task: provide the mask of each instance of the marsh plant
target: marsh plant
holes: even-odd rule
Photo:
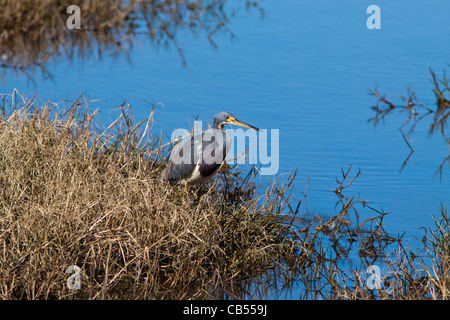
[[[436,216],[436,229],[425,232],[422,250],[416,251],[405,246],[401,236],[390,236],[383,225],[386,213],[370,206],[370,202],[348,193],[348,188],[360,175],[351,168],[342,171],[335,187],[336,211],[328,218],[307,214],[307,185],[303,195],[293,195],[295,173],[273,177],[265,187],[258,185],[258,167],[247,169],[224,165],[218,177],[205,186],[190,188],[186,194],[183,187],[170,185],[159,180],[159,173],[166,165],[171,150],[152,129],[154,114],[153,108],[148,119],[135,123],[130,105],[123,104],[119,109],[118,118],[105,127],[98,119],[98,110],[90,110],[90,100],[83,96],[75,101],[39,102],[38,98],[27,98],[16,91],[1,96],[0,115],[0,299],[214,299],[237,298],[366,299],[419,299],[424,298],[447,299],[449,290],[449,218],[445,208],[441,208],[441,217]],[[382,270],[377,287],[368,287],[368,268],[376,264]]]
[[[68,298],[91,299],[162,299],[238,297],[247,294],[245,283],[275,268],[288,280],[299,269],[297,255],[301,249],[290,231],[291,226],[277,223],[276,218],[286,204],[285,192],[278,194],[274,190],[258,199],[255,193],[254,174],[248,174],[243,178],[239,172],[228,173],[200,196],[195,193],[184,195],[182,189],[159,181],[159,174],[169,155],[162,147],[160,138],[151,136],[152,115],[145,121],[133,125],[131,110],[124,105],[120,109],[120,116],[105,129],[97,121],[97,111],[89,111],[89,102],[83,97],[64,106],[64,102],[39,104],[37,99],[27,99],[15,92],[11,95],[4,95],[0,122],[0,253],[0,294],[3,299],[61,299]],[[65,271],[71,266],[78,266],[80,288],[74,291],[66,285],[69,275]]]
[[[60,59],[72,59],[76,56],[101,58],[103,54],[122,55],[128,56],[128,52],[140,35],[139,41],[150,41],[156,47],[174,47],[178,52],[184,65],[186,62],[182,48],[178,43],[177,33],[182,32],[186,35],[205,35],[213,47],[217,47],[213,36],[218,32],[224,32],[234,36],[228,24],[239,9],[257,8],[262,12],[257,1],[243,0],[228,6],[226,0],[213,1],[209,0],[192,1],[184,0],[107,0],[103,1],[65,0],[3,0],[0,15],[0,67],[23,72],[32,80],[31,71],[38,68],[46,75],[52,77],[47,68],[48,62]],[[69,27],[74,23],[75,13],[79,28]]]
[[[444,158],[438,167],[437,172],[442,179],[443,170],[449,167],[450,163],[450,135],[448,131],[448,120],[450,116],[450,86],[444,69],[442,78],[438,78],[433,70],[430,68],[431,81],[433,86],[432,91],[436,100],[434,105],[428,105],[420,101],[412,87],[407,87],[407,95],[395,95],[386,97],[386,95],[380,93],[377,88],[370,92],[377,100],[377,104],[371,108],[375,113],[374,117],[369,119],[375,126],[381,122],[386,120],[387,116],[397,113],[402,114],[405,120],[399,129],[405,142],[411,151],[403,163],[400,172],[404,169],[414,152],[414,149],[407,137],[414,134],[415,130],[419,124],[429,124],[428,133],[431,135],[437,134],[442,137],[449,151],[449,155]],[[406,129],[406,136],[404,130],[404,129]]]

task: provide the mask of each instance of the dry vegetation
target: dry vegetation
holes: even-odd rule
[[[377,88],[370,93],[377,98],[377,105],[372,107],[375,112],[375,117],[368,119],[376,125],[381,121],[385,121],[386,117],[396,112],[401,113],[406,119],[399,129],[405,142],[410,149],[410,153],[405,160],[400,171],[404,169],[414,152],[414,150],[402,129],[407,128],[406,135],[412,135],[419,124],[424,124],[429,125],[428,131],[430,135],[435,134],[441,135],[449,151],[449,155],[445,157],[438,167],[437,172],[442,179],[443,169],[450,166],[450,136],[448,132],[448,120],[450,116],[450,85],[444,70],[443,76],[439,79],[430,67],[431,80],[433,87],[433,91],[436,101],[435,106],[427,106],[418,99],[414,90],[409,86],[407,90],[407,96],[400,95],[397,97],[393,96],[387,97],[379,92]],[[394,98],[398,98],[402,103],[395,103]]]
[[[95,130],[95,113],[88,112],[82,100],[74,101],[65,112],[50,104],[40,106],[35,99],[21,100],[15,91],[16,101],[13,106],[4,104],[12,96],[4,96],[0,129],[0,275],[1,281],[0,296],[5,299],[58,299],[74,295],[78,298],[132,299],[149,298],[207,298],[240,295],[242,281],[260,276],[269,268],[281,267],[287,275],[295,271],[297,262],[294,258],[298,247],[287,232],[288,227],[276,223],[275,214],[281,209],[279,196],[269,199],[261,206],[254,197],[254,185],[236,175],[229,177],[227,184],[219,184],[200,197],[182,195],[183,190],[160,182],[157,177],[163,163],[161,150],[149,136],[148,120],[132,126],[129,112],[124,109],[119,119],[104,131]],[[82,271],[82,288],[75,293],[67,289],[66,280],[69,275],[64,272],[69,265],[78,265]],[[286,262],[292,263],[292,269],[286,269]]]
[[[194,34],[204,33],[214,47],[213,35],[217,32],[222,31],[234,35],[227,25],[235,12],[225,8],[226,0],[202,0],[198,1],[180,0],[106,0],[102,1],[82,0],[1,0],[0,23],[0,67],[13,69],[28,74],[28,69],[40,68],[43,73],[51,77],[45,66],[47,62],[61,55],[65,58],[72,59],[75,54],[82,57],[101,55],[105,51],[116,54],[125,54],[133,44],[137,34],[142,34],[149,39],[157,46],[174,46],[178,51],[183,63],[186,63],[182,49],[177,42],[177,33],[184,32]],[[66,22],[69,16],[66,9],[71,5],[79,5],[81,19],[81,29],[67,29]],[[248,8],[255,7],[262,11],[258,5],[258,1],[243,0],[237,4]]]
[[[435,230],[429,230],[423,240],[424,247],[418,252],[404,246],[400,237],[390,237],[384,228],[383,219],[386,214],[369,207],[369,202],[345,195],[346,189],[358,175],[351,177],[351,170],[344,171],[335,193],[338,197],[337,214],[327,221],[320,217],[300,214],[301,202],[292,198],[292,185],[295,175],[291,176],[283,184],[275,180],[262,195],[256,194],[254,169],[244,177],[236,170],[225,170],[215,182],[199,190],[194,188],[183,197],[184,188],[161,183],[157,178],[168,154],[158,137],[151,137],[152,114],[148,120],[133,125],[131,110],[123,105],[120,117],[107,128],[102,129],[95,112],[89,110],[89,102],[82,97],[78,101],[40,104],[35,98],[27,99],[16,91],[11,95],[2,95],[0,118],[0,299],[183,299],[263,298],[271,296],[311,299],[386,299],[447,299],[449,295],[449,217],[443,207]],[[371,290],[366,284],[368,266],[373,264],[384,266],[383,290]],[[81,289],[71,291],[67,285],[67,267],[77,265],[81,271]],[[359,221],[361,210],[370,210],[375,216]],[[294,296],[289,296],[294,283],[297,287]]]

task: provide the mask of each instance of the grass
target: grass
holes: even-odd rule
[[[66,0],[1,0],[0,25],[0,45],[2,52],[0,67],[11,69],[25,73],[33,82],[33,78],[27,71],[38,68],[47,76],[52,77],[46,68],[47,62],[56,60],[60,56],[70,60],[76,55],[83,57],[101,55],[106,51],[114,55],[125,54],[132,47],[137,35],[142,34],[157,47],[175,47],[179,54],[183,63],[186,63],[182,48],[177,41],[177,33],[182,32],[189,34],[205,34],[212,45],[216,46],[213,39],[214,34],[222,31],[234,36],[228,25],[236,12],[225,6],[226,0],[215,1],[211,0],[192,1],[184,0],[114,0],[96,1]],[[81,29],[68,29],[66,23],[71,14],[66,13],[69,5],[77,5],[80,9]],[[243,0],[240,5],[249,8],[256,7],[262,12],[258,5],[258,1]]]
[[[450,116],[450,86],[444,69],[442,78],[438,78],[433,70],[430,67],[431,81],[433,87],[432,91],[436,101],[434,106],[428,106],[421,102],[412,88],[408,87],[406,96],[399,95],[400,103],[394,103],[392,97],[387,97],[379,92],[377,87],[369,93],[377,98],[377,102],[376,106],[372,106],[372,110],[375,112],[375,116],[369,120],[376,125],[381,121],[385,121],[386,117],[396,112],[401,113],[407,116],[405,120],[399,129],[405,142],[410,150],[410,153],[403,163],[400,173],[404,169],[414,152],[413,148],[403,133],[403,128],[407,128],[407,135],[413,134],[417,126],[422,123],[431,116],[433,117],[429,123],[429,127],[428,131],[430,135],[439,134],[443,139],[447,148],[450,148],[450,137],[448,131],[448,120]],[[450,165],[450,150],[449,155],[445,157],[438,167],[437,172],[441,179],[445,167]]]
[[[346,195],[348,188],[360,172],[353,176],[351,168],[342,171],[342,178],[337,180],[337,214],[327,221],[317,215],[308,219],[307,210],[301,214],[303,203],[291,194],[295,174],[281,182],[280,177],[274,179],[265,192],[257,192],[255,181],[257,170],[252,170],[245,176],[235,168],[226,168],[215,182],[199,190],[194,188],[183,198],[184,188],[161,183],[158,177],[167,160],[168,150],[162,146],[160,138],[151,135],[152,113],[147,120],[134,124],[130,107],[122,106],[120,116],[105,129],[97,120],[98,112],[89,110],[89,101],[83,97],[71,102],[41,103],[35,98],[28,99],[16,91],[11,95],[2,95],[0,120],[0,299],[196,299],[263,298],[270,296],[309,299],[449,299],[449,218],[445,208],[441,208],[441,218],[436,218],[436,230],[428,230],[422,241],[424,247],[416,251],[405,246],[400,236],[392,237],[385,230],[383,221],[386,214],[371,207],[368,201]],[[382,265],[383,275],[383,290],[372,290],[366,286],[368,265]],[[65,272],[71,264],[80,267],[80,289],[71,291],[66,282],[71,275]],[[369,210],[373,216],[360,222],[362,210]],[[294,285],[301,288],[291,296]]]
[[[91,299],[159,299],[206,298],[241,295],[236,285],[263,275],[268,270],[280,266],[287,275],[295,271],[297,262],[294,257],[299,248],[288,232],[289,227],[276,223],[275,217],[281,208],[279,194],[261,204],[254,197],[254,186],[249,179],[240,178],[238,173],[230,177],[225,185],[220,183],[199,198],[182,196],[183,189],[175,188],[159,181],[158,176],[164,161],[158,142],[147,135],[142,136],[150,122],[146,121],[135,126],[131,124],[131,112],[123,109],[120,118],[105,130],[97,130],[101,126],[95,122],[96,113],[87,111],[86,101],[80,99],[70,104],[67,110],[58,110],[54,104],[40,105],[35,99],[19,99],[18,105],[8,105],[4,96],[0,129],[0,224],[1,280],[0,297],[4,299],[58,299],[71,297]],[[82,288],[74,293],[67,289],[66,280],[69,275],[64,272],[71,264],[81,267]],[[285,267],[288,262],[295,266],[291,271]]]

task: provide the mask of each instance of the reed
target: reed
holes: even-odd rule
[[[270,269],[277,268],[287,276],[297,269],[295,256],[300,248],[288,231],[290,227],[276,222],[275,217],[286,203],[273,189],[262,205],[255,195],[254,174],[242,178],[238,171],[208,189],[199,197],[195,190],[183,197],[183,189],[160,182],[158,176],[166,158],[158,138],[152,137],[149,128],[152,118],[133,125],[131,110],[124,106],[118,119],[106,128],[100,130],[101,124],[96,122],[97,113],[89,111],[89,102],[81,98],[69,104],[65,110],[58,110],[57,104],[39,104],[36,99],[25,99],[15,92],[12,104],[4,95],[0,128],[0,276],[1,280],[0,297],[4,299],[59,299],[72,297],[92,299],[166,299],[235,297],[250,293],[251,286],[249,281],[261,277]],[[70,291],[65,282],[70,275],[64,272],[71,264],[81,268],[81,289]],[[286,268],[288,260],[293,269]]]
[[[427,230],[417,250],[407,247],[401,236],[393,237],[385,230],[384,217],[388,214],[370,206],[370,202],[348,194],[348,187],[360,176],[360,171],[343,170],[336,189],[336,213],[330,219],[308,214],[306,189],[303,198],[293,195],[294,174],[274,177],[265,190],[257,185],[257,167],[245,173],[237,168],[224,167],[218,178],[205,187],[189,189],[186,195],[184,188],[163,183],[157,177],[167,162],[169,150],[152,131],[153,110],[148,119],[135,123],[130,106],[123,104],[117,119],[105,127],[98,120],[98,111],[90,109],[90,100],[82,96],[75,101],[65,101],[41,103],[37,98],[27,98],[16,92],[1,95],[0,114],[0,299],[220,299],[233,298],[358,299],[449,299],[449,245],[450,223],[446,208],[441,208],[436,220],[436,229]],[[382,271],[382,287],[374,289],[367,285],[367,267],[379,265]],[[79,268],[80,287],[75,290],[69,286],[67,269],[74,265]],[[361,219],[363,211],[373,214],[370,218]]]
[[[46,67],[48,62],[63,58],[72,59],[76,56],[101,58],[104,52],[115,56],[122,55],[128,56],[128,52],[135,42],[138,35],[142,36],[139,40],[148,39],[157,47],[174,47],[180,55],[182,63],[186,64],[183,49],[178,43],[178,33],[204,35],[215,48],[214,35],[218,32],[225,32],[234,35],[228,25],[236,12],[226,6],[227,0],[214,1],[210,0],[193,1],[181,0],[107,0],[103,1],[81,0],[2,0],[0,15],[0,46],[2,50],[0,59],[0,67],[6,68],[25,73],[33,81],[31,70],[38,68],[47,76],[52,77]],[[67,8],[72,5],[77,5],[80,9],[81,29],[68,29],[66,23],[71,14],[67,12]],[[262,11],[258,5],[258,1],[242,0],[239,5],[248,9],[255,7]]]

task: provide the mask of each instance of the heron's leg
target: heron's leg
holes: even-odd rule
[[[184,183],[183,194],[183,203],[185,199],[186,199],[187,193],[187,182]]]
[[[197,186],[194,196],[194,202],[197,203],[198,203],[199,200],[201,196],[200,192],[201,193],[202,186],[198,187]]]

